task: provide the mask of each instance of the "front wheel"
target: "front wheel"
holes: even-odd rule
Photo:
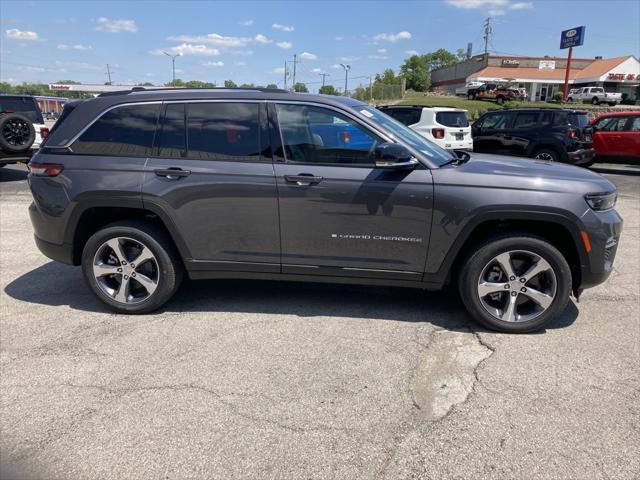
[[[609,102],[608,105],[612,107],[615,106],[616,106],[616,102]]]
[[[504,104],[505,99],[503,98],[505,97],[500,96],[499,95],[496,99],[497,104],[501,105]]]
[[[475,99],[475,95],[471,93],[470,92],[467,96],[468,100],[473,100]]]
[[[147,223],[136,221],[125,221],[108,225],[91,236],[85,245],[82,256],[82,267],[85,278],[95,295],[112,310],[120,313],[137,314],[150,312],[157,309],[170,299],[179,287],[182,277],[182,264],[171,240],[165,232]]]
[[[594,97],[591,102],[593,106],[594,105],[599,105],[600,103],[597,97]]]
[[[536,150],[532,156],[533,158],[546,161],[552,162],[556,162],[559,160],[559,156],[557,152],[549,148],[542,148],[537,150]]]
[[[572,279],[569,265],[561,253],[552,245],[541,238],[524,235],[516,235],[508,237],[496,237],[487,241],[467,260],[459,278],[459,291],[466,309],[474,319],[488,328],[507,333],[521,333],[535,331],[545,327],[564,310],[568,302],[571,289]]]

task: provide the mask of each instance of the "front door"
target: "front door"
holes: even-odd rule
[[[280,131],[272,135],[272,142],[283,142],[275,147],[275,171],[279,193],[281,240],[283,273],[389,278],[419,280],[424,270],[431,222],[433,193],[432,178],[429,170],[422,166],[414,170],[395,170],[376,168],[374,162],[374,149],[383,140],[355,119],[334,109],[308,105],[283,103],[271,106],[270,113],[277,117]]]
[[[163,107],[163,123],[159,129],[153,156],[147,162],[143,186],[143,202],[148,209],[156,208],[168,215],[170,222],[183,239],[191,270],[214,271],[241,271],[280,272],[280,252],[277,197],[277,190],[269,148],[269,139],[266,115],[266,104],[257,102],[225,102],[166,103]]]

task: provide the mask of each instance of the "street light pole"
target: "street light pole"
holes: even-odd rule
[[[350,65],[346,64],[340,64],[343,68],[345,71],[345,80],[344,95],[347,96],[347,88],[348,76],[348,72],[351,67]]]
[[[176,57],[182,56],[182,52],[180,52],[174,55],[172,55],[164,51],[163,52],[163,53],[171,58],[172,62],[172,86],[175,87],[175,79],[176,81],[175,74],[175,61]]]

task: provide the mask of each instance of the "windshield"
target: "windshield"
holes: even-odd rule
[[[34,99],[30,97],[14,97],[0,96],[0,113],[18,113],[24,116],[33,123],[40,124],[44,123],[41,113]]]
[[[576,113],[571,113],[569,116],[569,123],[577,127],[582,128],[586,127],[588,125],[589,121],[589,117],[587,113],[582,114]]]
[[[359,110],[364,116],[371,119],[382,126],[389,133],[395,138],[405,142],[410,146],[419,151],[435,164],[439,166],[451,161],[453,158],[457,158],[454,153],[443,149],[428,140],[396,120],[380,111],[374,108],[367,106],[362,106]]]

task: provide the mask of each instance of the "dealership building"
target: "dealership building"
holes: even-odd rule
[[[432,87],[452,93],[458,88],[471,81],[478,81],[490,83],[511,83],[526,90],[530,99],[534,101],[547,101],[553,98],[554,93],[563,89],[567,62],[567,58],[551,57],[502,56],[490,54],[486,55],[477,55],[453,66],[431,71]],[[601,86],[608,92],[627,93],[631,99],[636,97],[636,88],[640,83],[640,61],[632,55],[606,59],[599,57],[593,59],[577,58],[572,59],[569,75],[570,88],[593,86]]]

